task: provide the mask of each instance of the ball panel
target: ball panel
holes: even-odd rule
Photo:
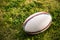
[[[51,24],[52,20],[45,28],[36,32],[27,32],[27,33],[32,35],[36,34],[41,33],[48,29]]]
[[[43,14],[47,14],[47,12],[38,12],[36,13],[35,13],[28,17],[25,21],[23,25],[26,25],[24,24],[32,18],[38,15]]]

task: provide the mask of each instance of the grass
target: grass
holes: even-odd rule
[[[60,40],[60,1],[58,0],[0,0],[0,40]],[[49,26],[49,30],[48,28],[45,32],[35,35],[28,35],[24,32],[22,26],[23,28],[23,23],[27,17],[31,15],[36,12],[41,12],[42,11],[49,12],[52,16],[52,23],[50,27]]]

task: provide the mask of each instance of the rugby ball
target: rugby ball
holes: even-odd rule
[[[23,24],[23,28],[26,33],[31,34],[37,34],[43,32],[48,29],[52,21],[52,19],[51,15],[47,12],[39,12],[35,13],[28,17]]]

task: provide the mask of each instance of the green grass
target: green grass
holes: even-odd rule
[[[37,0],[38,1],[30,0],[0,0],[0,40],[60,40],[60,1],[58,0],[39,0],[41,1]],[[23,28],[23,23],[27,17],[28,17],[34,13],[37,12],[41,12],[42,11],[49,12],[52,16],[52,23],[50,27],[48,28],[50,29],[48,29],[42,33],[35,35],[28,35],[24,32],[22,26]],[[29,3],[29,1],[30,1],[30,2]]]

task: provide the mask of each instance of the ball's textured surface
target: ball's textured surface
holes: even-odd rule
[[[38,12],[28,17],[25,21],[23,25],[25,26],[23,27],[25,32],[29,33],[30,34],[37,34],[44,31],[50,26],[52,19],[51,15],[49,13],[45,12]]]

